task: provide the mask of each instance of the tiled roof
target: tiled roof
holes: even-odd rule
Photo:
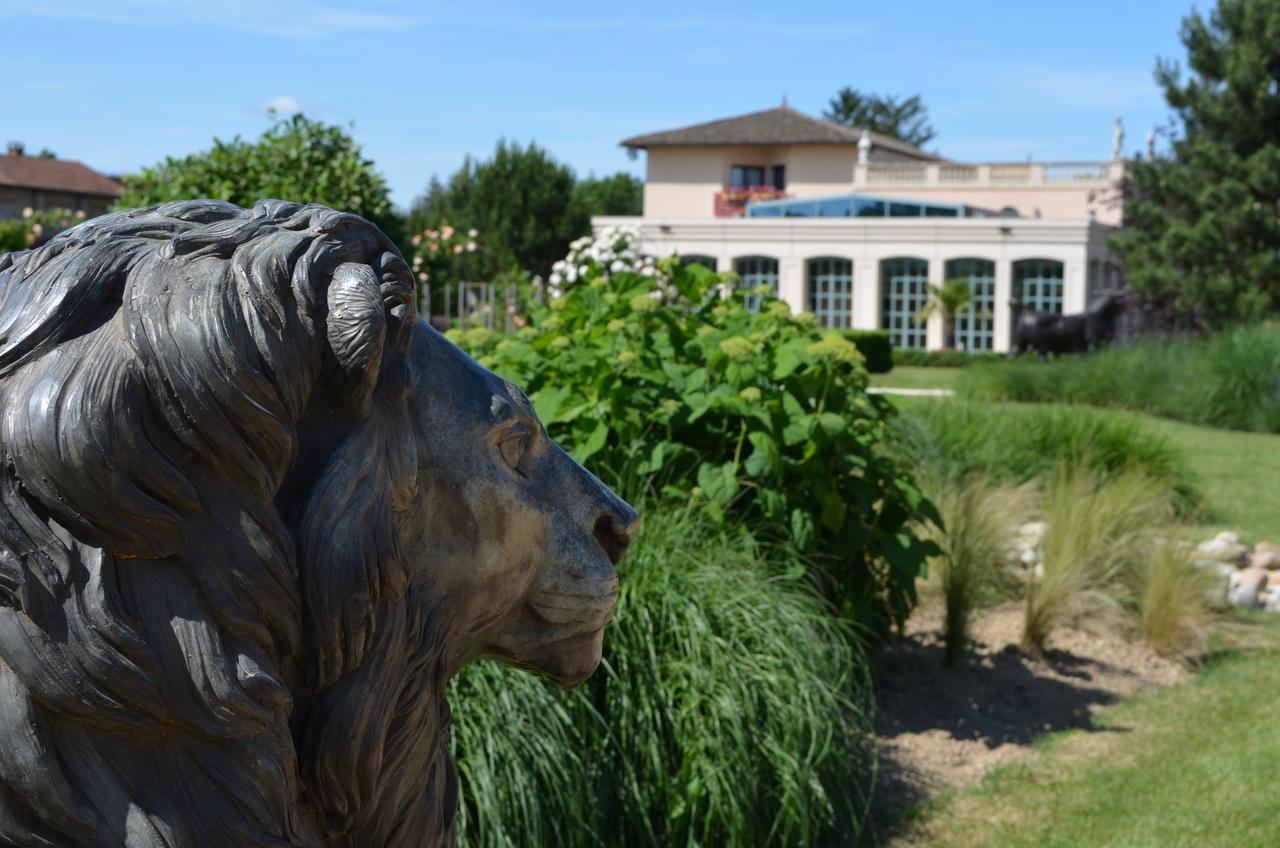
[[[79,162],[22,155],[0,155],[0,186],[62,192],[114,198],[120,196],[123,190],[117,181],[91,169]]]
[[[786,106],[782,106],[759,112],[626,139],[621,144],[626,147],[644,149],[656,147],[694,146],[759,146],[824,144],[857,145],[862,135],[862,130],[811,117]],[[935,160],[939,158],[905,142],[871,131],[870,136],[873,146],[923,160]]]

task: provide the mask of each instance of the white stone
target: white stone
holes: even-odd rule
[[[1242,544],[1236,534],[1223,531],[1214,538],[1201,543],[1196,548],[1197,558],[1217,562],[1228,562],[1243,563],[1249,552],[1248,547]]]
[[[1263,590],[1267,582],[1267,574],[1264,570],[1251,568],[1234,572],[1231,576],[1228,591],[1228,601],[1232,606],[1251,608],[1257,608],[1263,605]]]
[[[1043,537],[1046,530],[1046,523],[1042,521],[1033,521],[1019,525],[1016,532],[1019,537],[1027,538],[1033,540],[1038,543]]]
[[[1273,571],[1280,570],[1280,545],[1271,542],[1263,541],[1255,544],[1250,562],[1251,566]]]
[[[1239,572],[1236,568],[1228,564],[1218,563],[1213,563],[1208,567],[1212,569],[1212,575],[1206,595],[1209,606],[1215,609],[1222,609],[1229,605],[1229,597],[1233,582],[1233,577]]]

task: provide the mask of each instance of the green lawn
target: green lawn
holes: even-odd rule
[[[1273,781],[1280,758],[1280,721],[1275,720],[1275,693],[1280,690],[1280,616],[1259,613],[1235,617],[1218,638],[1219,651],[1194,680],[1152,695],[1125,701],[1105,711],[1094,728],[1047,737],[1029,761],[994,772],[979,789],[943,798],[922,809],[914,827],[889,844],[894,848],[1092,848],[1097,845],[1130,848],[1199,848],[1206,846],[1269,848],[1280,843],[1280,798]]]
[[[964,369],[959,368],[937,367],[898,366],[887,373],[871,374],[870,385],[880,387],[907,388],[930,388],[953,389],[958,378]]]
[[[1205,519],[1211,530],[1230,529],[1240,533],[1248,541],[1269,540],[1280,541],[1280,435],[1231,431],[1188,424],[1151,416],[1144,416],[1146,426],[1169,439],[1184,451],[1196,479],[1197,488],[1204,494],[1209,513]],[[1275,843],[1280,844],[1280,832]]]
[[[1280,686],[1280,614],[1231,614],[1218,629],[1211,658],[1192,681],[1151,695],[1126,700],[1102,712],[1093,728],[1043,737],[1030,761],[995,772],[976,789],[941,797],[914,810],[913,823],[890,844],[890,848],[1059,848],[1199,848],[1205,846],[1264,848],[1280,845],[1280,796],[1271,780],[1280,765],[1280,728],[1275,705]],[[1280,537],[1280,435],[1227,431],[1142,415],[1143,426],[1184,451],[1209,514],[1196,536],[1222,528],[1234,529],[1250,541]],[[1099,408],[1098,415],[1127,414]]]

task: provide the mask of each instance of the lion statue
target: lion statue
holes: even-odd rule
[[[453,843],[459,787],[448,749],[447,680],[471,660],[488,656],[573,686],[594,671],[617,595],[616,565],[638,528],[637,513],[551,442],[522,392],[481,367],[415,316],[412,273],[391,242],[366,220],[319,206],[263,200],[250,211],[219,201],[191,201],[111,214],[66,231],[39,249],[0,256],[0,403],[4,464],[0,487],[0,844],[45,847],[421,846]]]

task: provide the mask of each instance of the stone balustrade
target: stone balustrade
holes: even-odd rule
[[[1124,161],[1106,162],[1045,162],[970,164],[943,162],[876,162],[854,165],[854,189],[894,187],[945,186],[950,188],[1031,187],[1110,188],[1124,176]]]

